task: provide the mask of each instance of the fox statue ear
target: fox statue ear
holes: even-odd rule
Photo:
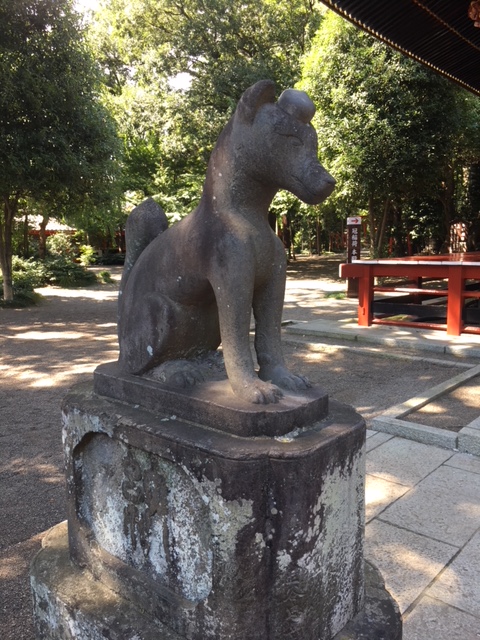
[[[275,102],[275,85],[273,81],[269,80],[260,80],[244,92],[238,104],[236,112],[241,121],[250,124],[252,123],[259,108],[265,104]]]
[[[283,91],[278,100],[278,106],[285,112],[299,120],[305,124],[309,124],[315,113],[316,109],[314,104],[307,94],[303,91],[291,89]]]

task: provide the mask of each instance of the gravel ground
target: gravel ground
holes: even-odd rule
[[[34,640],[27,569],[32,556],[39,547],[43,532],[66,517],[61,440],[60,409],[61,400],[73,384],[90,379],[93,369],[100,363],[116,359],[116,285],[98,285],[87,289],[69,290],[50,288],[40,291],[46,299],[39,306],[26,309],[0,309],[0,514],[0,639],[5,640]],[[313,382],[320,384],[333,398],[353,405],[368,421],[383,410],[451,377],[458,372],[447,359],[443,362],[389,356],[383,351],[321,341],[315,342],[285,340],[285,354],[292,368],[309,376]],[[338,258],[299,260],[290,265],[285,316],[299,321],[324,316],[333,317],[352,313],[352,301],[330,298],[344,286],[338,279]],[[117,269],[110,269],[115,278],[120,277]]]

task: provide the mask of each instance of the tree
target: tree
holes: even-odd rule
[[[125,166],[125,189],[139,191],[139,197],[161,193],[162,203],[167,210],[165,201],[181,214],[193,205],[203,178],[211,149],[244,90],[259,79],[270,78],[281,88],[294,85],[300,74],[300,58],[319,24],[320,14],[314,0],[246,0],[240,3],[226,0],[109,0],[97,15],[93,27],[97,56],[107,73],[126,149]],[[172,80],[180,74],[186,74],[189,84],[180,90],[172,89]]]
[[[12,257],[12,224],[21,199],[28,197],[50,208],[54,201],[56,207],[70,210],[87,202],[92,204],[104,201],[110,197],[116,170],[115,158],[118,148],[114,122],[100,100],[100,77],[91,53],[88,48],[79,15],[74,12],[72,0],[0,0],[0,19],[3,27],[0,45],[0,190],[3,206],[0,216],[0,262],[3,276],[4,298],[7,302],[13,298],[11,265]]]
[[[404,226],[406,207],[421,198],[439,198],[449,164],[452,160],[462,127],[459,105],[464,94],[455,85],[357,29],[332,12],[328,12],[316,35],[311,49],[304,61],[302,88],[308,91],[318,107],[315,124],[319,134],[320,151],[326,165],[338,181],[333,198],[344,216],[362,209],[368,211],[371,252],[381,252],[387,227]]]

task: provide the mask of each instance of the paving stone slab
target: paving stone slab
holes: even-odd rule
[[[374,519],[366,527],[366,558],[374,563],[383,575],[387,589],[397,602],[403,613],[423,591],[457,552],[458,548],[425,537]],[[429,640],[437,640],[432,636]],[[425,636],[422,640],[428,640]]]
[[[465,453],[457,453],[450,458],[445,464],[446,466],[450,466],[467,471],[474,473],[480,474],[480,458],[471,454]]]
[[[366,445],[366,451],[368,452],[374,449],[382,444],[387,441],[393,438],[394,436],[389,434],[380,432],[370,431],[372,433],[371,437],[367,436]]]
[[[403,628],[403,640],[477,640],[480,636],[480,618],[476,617],[429,597],[424,597],[415,608],[411,614],[406,617]]]
[[[458,555],[429,589],[427,594],[468,613],[480,617],[480,531],[468,542]],[[479,634],[480,632],[480,619],[479,621]]]
[[[378,515],[383,511],[393,502],[409,491],[408,487],[397,483],[391,482],[375,476],[367,475],[366,480],[365,503],[366,501],[366,522],[368,522]]]
[[[480,475],[451,467],[442,466],[425,479],[400,501],[389,506],[382,514],[382,520],[405,528],[419,534],[460,547],[466,543],[479,527],[480,521]]]
[[[395,438],[386,442],[369,453],[367,460],[367,473],[380,477],[386,480],[410,487],[414,486],[452,456],[451,452],[438,448],[400,438]]]

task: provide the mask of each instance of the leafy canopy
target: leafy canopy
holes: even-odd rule
[[[452,84],[366,34],[329,11],[317,34],[311,50],[305,59],[302,85],[319,107],[315,123],[319,133],[321,151],[335,175],[341,180],[339,192],[343,195],[366,198],[372,192],[395,200],[418,190],[425,192],[436,185],[446,159],[450,154],[456,130],[457,89]]]
[[[73,9],[72,0],[0,0],[0,23],[3,29],[0,44],[0,176],[0,196],[4,205],[0,215],[0,262],[4,279],[4,296],[11,297],[12,224],[20,199],[28,197],[49,207],[63,208],[88,202],[93,205],[110,199],[116,170],[115,158],[118,148],[114,122],[100,99],[101,87],[99,72],[88,46],[79,16]]]
[[[419,200],[440,198],[447,170],[458,153],[469,119],[465,92],[448,81],[361,31],[332,12],[327,13],[304,60],[301,87],[309,93],[318,109],[314,122],[319,135],[320,156],[337,180],[337,187],[327,206],[335,205],[343,218],[356,212],[368,209],[372,250],[380,250],[386,228],[401,221],[402,211],[419,209]]]
[[[94,39],[98,58],[106,71],[126,149],[125,165],[125,189],[138,192],[139,198],[160,193],[179,212],[185,211],[194,203],[204,176],[209,154],[221,130],[244,90],[259,79],[272,78],[281,89],[293,85],[300,74],[300,58],[319,24],[320,16],[316,3],[309,0],[246,0],[242,3],[224,0],[110,0],[96,16]],[[182,90],[175,90],[171,83],[181,73],[189,80]]]
[[[0,0],[0,18],[2,26],[2,39],[0,45],[0,154],[0,192],[5,196],[16,192],[41,199],[67,192],[79,196],[99,194],[99,189],[110,182],[114,173],[113,155],[116,151],[114,123],[100,101],[100,77],[83,35],[78,16],[73,10],[71,0]]]

